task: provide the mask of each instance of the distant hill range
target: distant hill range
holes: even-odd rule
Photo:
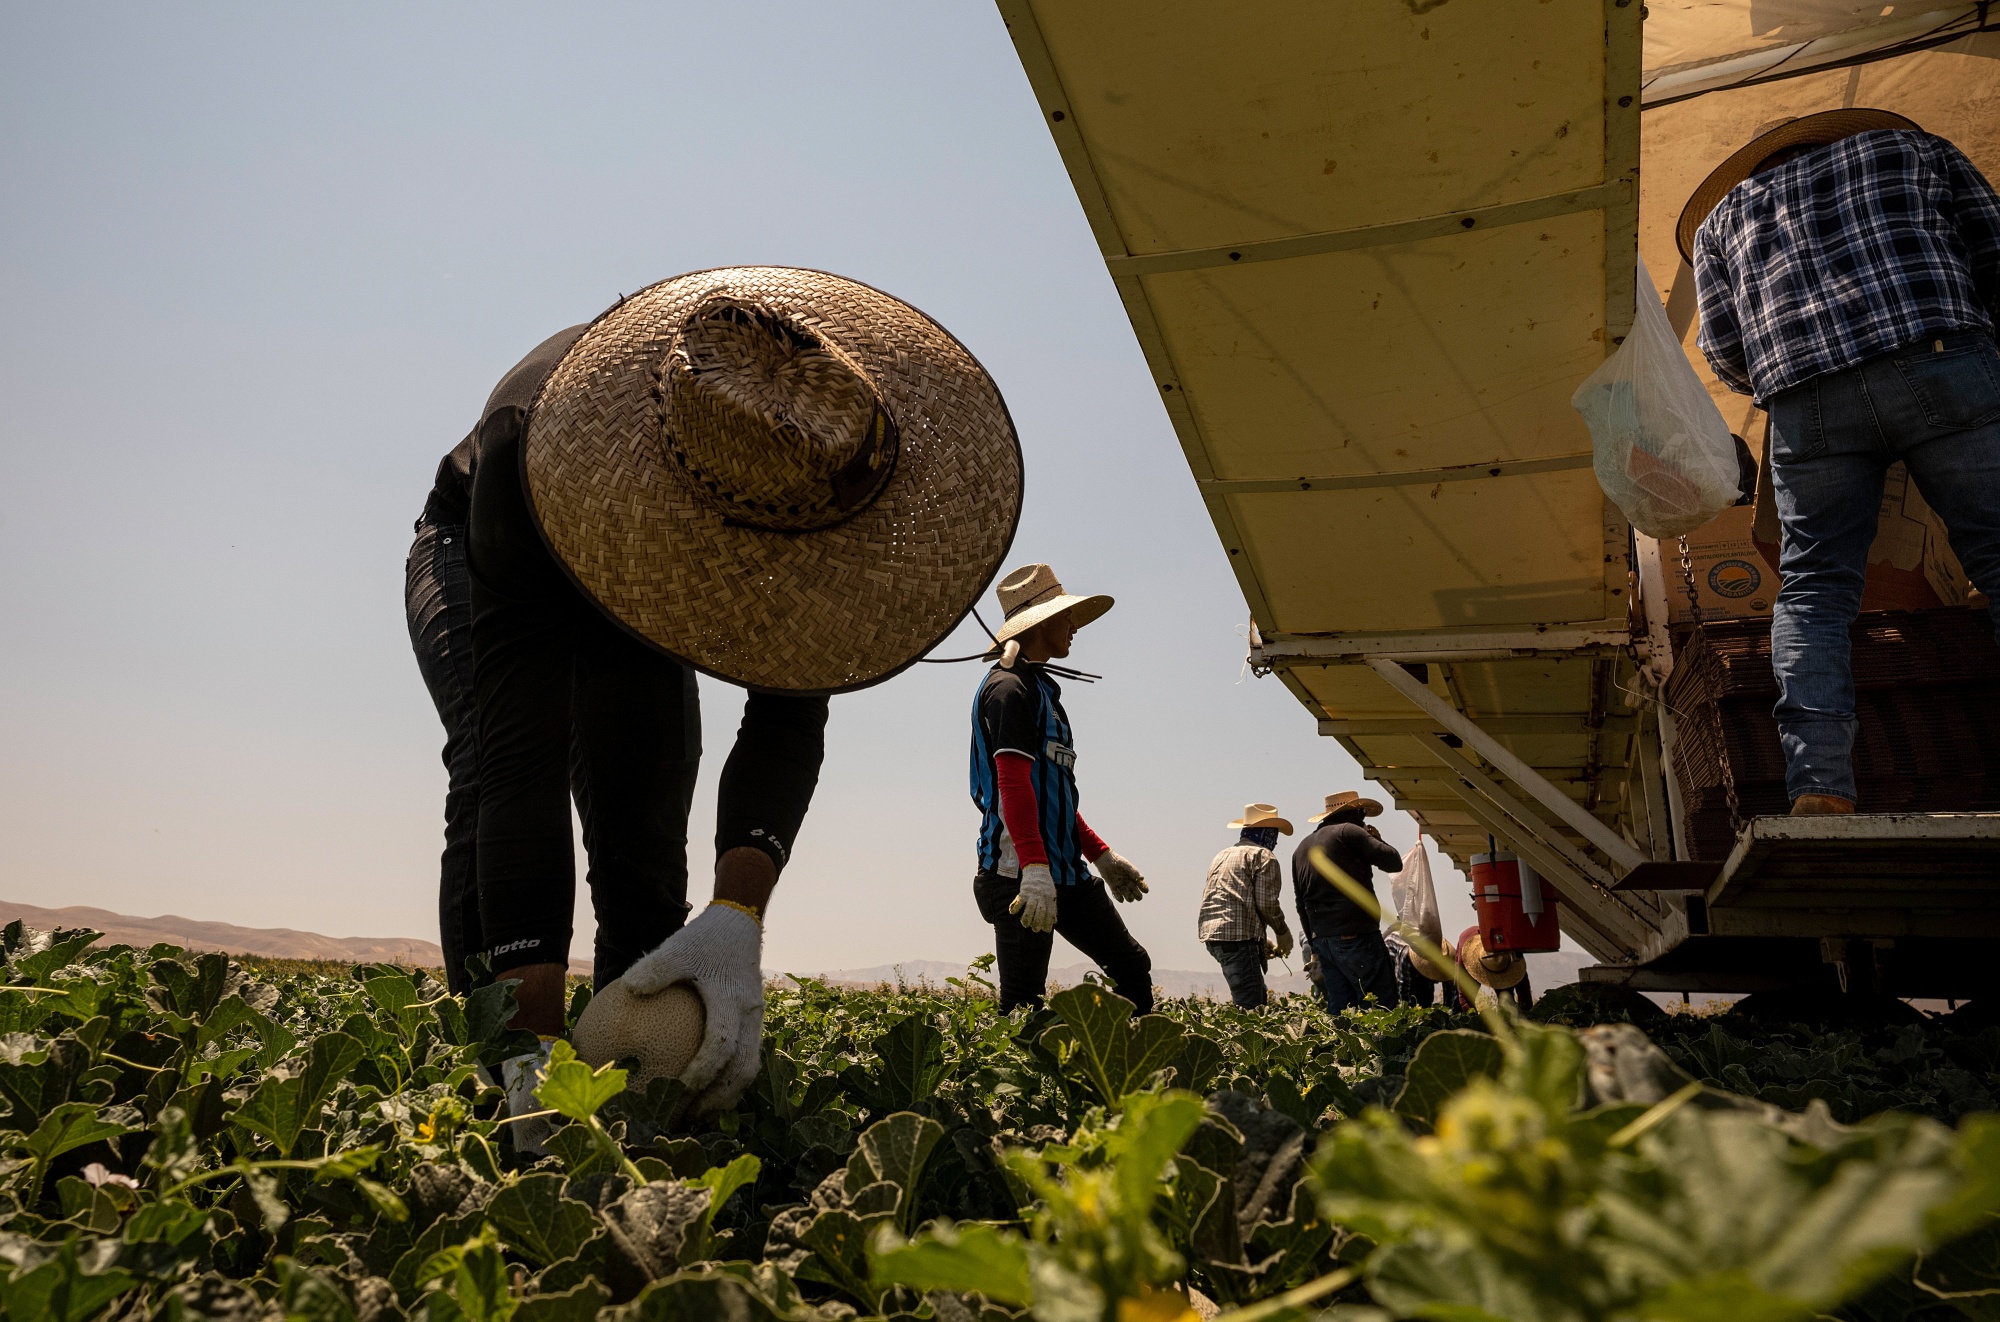
[[[444,954],[437,943],[406,937],[332,937],[288,928],[260,929],[170,915],[149,918],[130,916],[88,906],[49,908],[0,900],[0,924],[18,919],[33,928],[90,928],[104,933],[103,944],[126,944],[143,949],[162,942],[190,949],[277,958],[362,963],[388,963],[441,970]],[[588,960],[571,960],[571,972],[588,974],[591,966]]]
[[[334,937],[292,929],[262,929],[168,915],[145,919],[87,906],[52,908],[0,901],[0,924],[17,919],[34,928],[88,928],[104,932],[104,942],[143,948],[164,942],[188,949],[281,958],[442,968],[443,954],[437,943],[406,937]],[[944,961],[914,960],[895,964],[807,973],[800,970],[766,970],[768,977],[798,972],[844,986],[924,985],[943,988],[950,978],[966,978],[966,965]],[[1227,999],[1228,990],[1218,968],[1203,970],[1154,969],[1153,981],[1165,996]],[[1537,992],[1575,981],[1577,968],[1594,961],[1579,952],[1563,951],[1529,956],[1530,979]],[[1274,993],[1307,992],[1310,988],[1294,954],[1289,974],[1284,963],[1273,961],[1266,981]],[[1077,963],[1050,969],[1049,982],[1063,986],[1077,985],[1096,966]],[[570,972],[588,976],[592,961],[572,958]]]
[[[918,960],[897,964],[823,972],[814,976],[842,986],[917,985],[945,986],[948,978],[966,978],[966,966],[942,961]],[[1153,983],[1167,997],[1204,997],[1221,1000],[1230,996],[1219,967],[1199,971],[1154,969]],[[1596,961],[1582,952],[1560,951],[1529,956],[1529,978],[1535,993],[1576,981],[1578,968]],[[1306,993],[1311,989],[1294,953],[1289,974],[1284,963],[1274,960],[1265,978],[1273,994]],[[1085,974],[1095,971],[1095,964],[1077,963],[1049,969],[1049,982],[1067,987],[1082,982]],[[992,981],[992,973],[981,975]]]

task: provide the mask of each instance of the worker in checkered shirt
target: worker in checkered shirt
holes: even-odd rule
[[[1768,457],[1783,540],[1771,648],[1780,697],[1776,707],[1793,815],[1854,812],[1858,800],[1851,756],[1856,727],[1848,632],[1858,612],[1888,465],[1900,460],[1949,531],[1952,548],[2000,621],[2000,353],[1994,341],[2000,306],[2000,196],[1959,149],[1897,114],[1849,108],[1780,123],[1731,156],[1695,192],[1677,227],[1681,251],[1694,267],[1701,322],[1699,345],[1718,378],[1769,411]]]
[[[1239,832],[1237,842],[1218,853],[1210,865],[1199,913],[1198,937],[1221,967],[1234,1004],[1243,1008],[1259,1008],[1269,1001],[1265,976],[1269,958],[1289,955],[1294,942],[1280,904],[1284,873],[1273,852],[1280,834],[1291,835],[1294,827],[1270,804],[1247,804],[1241,816],[1227,825]]]

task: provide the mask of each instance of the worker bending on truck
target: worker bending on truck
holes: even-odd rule
[[[1320,825],[1294,848],[1291,865],[1295,902],[1303,934],[1317,959],[1319,994],[1334,1015],[1373,996],[1381,1009],[1399,1004],[1394,963],[1376,916],[1365,911],[1321,873],[1311,857],[1316,850],[1372,895],[1374,870],[1400,871],[1403,857],[1365,819],[1382,814],[1382,804],[1350,790],[1326,796],[1324,812],[1311,819]]]
[[[1235,1005],[1244,1008],[1259,1008],[1269,1000],[1265,975],[1270,957],[1288,956],[1294,943],[1280,903],[1283,873],[1273,853],[1280,834],[1291,835],[1294,827],[1269,804],[1250,804],[1228,827],[1239,832],[1236,842],[1219,853],[1211,863],[1199,912],[1198,937],[1220,965]]]
[[[1783,542],[1771,640],[1779,698],[1776,709],[1793,815],[1853,812],[1858,801],[1851,754],[1856,728],[1848,630],[1858,613],[1887,467],[1900,459],[1949,530],[1951,546],[2000,623],[2000,355],[1993,337],[2000,307],[2000,196],[1957,147],[1897,114],[1849,108],[1795,119],[1762,134],[1724,161],[1695,192],[1678,222],[1680,251],[1694,266],[1701,319],[1700,346],[1719,379],[1769,412],[1767,451]]]
[[[994,636],[999,658],[980,684],[973,706],[970,767],[971,797],[981,813],[974,892],[980,914],[994,927],[1001,1012],[1042,1002],[1056,932],[1101,968],[1117,992],[1144,1014],[1153,1008],[1150,955],[1129,933],[1113,904],[1139,901],[1149,890],[1140,872],[1094,833],[1079,814],[1075,740],[1050,663],[1068,656],[1077,631],[1112,608],[1112,597],[1067,595],[1048,565],[1036,564],[1012,572],[996,589],[1005,620]]]

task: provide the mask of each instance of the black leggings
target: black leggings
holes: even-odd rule
[[[596,922],[594,981],[601,988],[682,926],[687,916],[687,825],[702,746],[695,672],[622,629],[582,594],[548,550],[526,502],[520,473],[522,412],[502,408],[484,426],[468,531],[479,758],[477,865],[480,922],[492,973],[531,963],[568,962],[576,878],[569,807],[572,784],[589,862],[588,880]],[[763,849],[782,870],[812,797],[823,753],[827,699],[752,693],[719,783],[716,855],[743,845]]]
[[[1021,889],[1019,880],[983,870],[974,879],[975,898],[983,918],[994,926],[1000,1007],[1002,1014],[1021,1004],[1042,1005],[1055,934],[1059,934],[1106,973],[1116,993],[1133,1002],[1136,1014],[1150,1013],[1154,1004],[1149,953],[1131,936],[1101,880],[1094,876],[1074,885],[1057,884],[1057,918],[1054,932],[1030,932],[1008,908]]]

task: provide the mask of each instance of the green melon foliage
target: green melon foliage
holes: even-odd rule
[[[628,1091],[622,1069],[593,1070],[560,1048],[540,1097],[559,1121],[546,1159],[522,1160],[483,1070],[523,1048],[505,985],[457,999],[425,974],[376,966],[333,971],[155,949],[94,949],[92,932],[34,933],[13,925],[0,938],[0,1308],[8,1318],[455,1319],[931,1319],[1139,1322],[1190,1317],[1190,1287],[1233,1318],[1647,1319],[2000,1318],[2000,1123],[1987,1113],[2000,1069],[2000,1034],[1915,1025],[1826,1035],[1693,1019],[1577,1029],[1408,1008],[1330,1018],[1299,999],[1255,1015],[1197,1001],[1143,1017],[1096,985],[1059,993],[1044,1012],[997,1016],[976,969],[952,989],[850,992],[806,980],[772,991],[763,1071],[737,1110],[690,1125],[677,1083]]]

